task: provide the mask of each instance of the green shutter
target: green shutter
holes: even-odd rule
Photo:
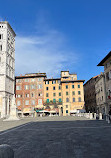
[[[53,99],[54,104],[56,101],[56,99]]]

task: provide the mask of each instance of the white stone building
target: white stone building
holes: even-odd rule
[[[105,81],[106,96],[106,104],[107,102],[106,107],[106,114],[108,114],[111,108],[111,50],[105,57],[98,65],[99,66],[104,66]]]
[[[3,21],[1,22],[0,23],[0,114],[1,118],[8,117],[10,115],[10,111],[12,103],[12,98],[14,98],[14,91],[15,79],[14,81],[15,75],[14,76],[15,70],[15,38],[16,34],[15,33],[8,22],[7,21]]]
[[[104,73],[101,73],[98,77],[95,83],[95,90],[96,96],[96,100],[97,108],[96,106],[97,112],[98,113],[100,113],[105,114],[106,112],[106,98],[105,83],[105,77]]]

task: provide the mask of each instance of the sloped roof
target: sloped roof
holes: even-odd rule
[[[97,66],[105,66],[103,65],[106,60],[110,57],[111,57],[111,50],[103,59]]]

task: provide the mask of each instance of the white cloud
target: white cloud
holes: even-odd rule
[[[72,52],[71,53],[67,47],[67,42],[65,36],[60,32],[51,28],[46,21],[47,18],[41,13],[39,13],[37,20],[37,22],[35,26],[37,31],[36,35],[25,36],[21,35],[20,37],[20,35],[16,37],[16,43],[15,58],[16,60],[15,65],[16,75],[18,75],[28,73],[45,72],[47,73],[48,77],[56,77],[60,75],[60,71],[70,69],[71,63],[73,66],[75,62],[77,65],[78,58],[76,54],[77,53]]]
[[[55,77],[59,75],[61,70],[64,70],[69,69],[70,65],[77,62],[77,58],[76,54],[68,51],[68,49],[66,49],[65,41],[63,37],[59,32],[55,31],[51,31],[41,36],[27,36],[29,37],[20,36],[16,37],[16,49],[15,54],[16,64],[16,75],[24,74],[27,73],[38,72],[38,71],[47,73],[49,77],[54,76],[56,76]]]

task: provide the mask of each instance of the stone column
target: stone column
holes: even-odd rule
[[[4,96],[2,100],[1,115],[1,118],[4,118],[6,115],[5,111],[6,109],[6,104],[5,106],[6,102],[6,98]]]
[[[9,115],[9,97],[7,97],[7,115]]]
[[[94,119],[96,119],[96,113],[94,113]]]
[[[11,105],[10,114],[9,118],[4,120],[5,121],[15,120],[19,120],[18,115],[17,117],[17,113],[15,101],[15,95],[13,95],[13,97],[11,101]]]
[[[102,120],[102,113],[99,113],[99,120]]]

